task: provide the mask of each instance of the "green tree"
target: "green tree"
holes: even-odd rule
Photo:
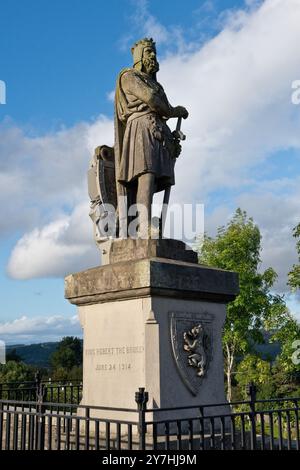
[[[69,372],[73,367],[82,365],[82,343],[80,339],[75,337],[69,336],[71,337],[64,337],[60,342],[57,349],[50,357],[50,361],[53,371],[58,370],[65,369]],[[61,373],[62,376],[62,370]]]
[[[57,381],[66,381],[73,380],[78,381],[76,380],[82,381],[82,380],[83,371],[82,366],[74,366],[70,369],[67,369],[63,367],[59,367],[56,369],[52,371],[51,377],[52,381],[56,382]]]
[[[6,353],[6,362],[11,361],[20,362],[22,361],[22,357],[17,353],[16,349],[12,349],[12,350]]]
[[[283,299],[279,296],[272,295],[270,290],[278,276],[272,268],[268,268],[263,272],[259,272],[260,263],[261,239],[259,228],[254,223],[252,218],[248,218],[246,212],[237,209],[235,215],[226,227],[219,227],[215,238],[205,236],[203,243],[199,248],[199,262],[203,264],[237,272],[239,276],[240,293],[233,302],[229,303],[227,307],[227,313],[223,335],[223,345],[225,364],[225,373],[227,380],[227,392],[228,400],[232,399],[232,377],[237,357],[252,351],[253,344],[264,342],[262,331],[266,320],[272,315],[274,308],[281,309],[286,308]]]
[[[258,399],[265,399],[269,398],[273,396],[274,390],[274,386],[272,378],[272,373],[271,366],[270,362],[266,361],[262,359],[258,356],[253,354],[247,354],[243,359],[237,366],[235,378],[238,384],[240,396],[243,400],[247,399],[246,387],[249,382],[253,382],[258,388]]]
[[[294,264],[291,271],[289,272],[288,277],[288,283],[292,290],[295,291],[300,288],[300,264],[295,264]],[[300,223],[294,228],[293,235],[297,240],[296,245],[299,259],[299,263],[300,263]]]
[[[293,371],[285,369],[282,365],[282,361],[278,357],[272,367],[272,371],[274,388],[274,398],[299,397],[300,393],[300,383],[299,370],[298,372],[295,370]]]
[[[295,349],[300,346],[295,343],[300,340],[300,325],[296,319],[291,314],[286,307],[285,311],[277,312],[273,316],[273,318],[269,318],[267,322],[267,327],[274,332],[270,340],[272,342],[279,342],[281,346],[281,353],[276,357],[276,362],[281,371],[288,375],[290,377],[294,376],[294,377],[298,376],[300,371],[299,358],[295,356]]]
[[[21,362],[9,361],[4,364],[0,366],[0,383],[11,382],[15,382],[34,381],[34,368]]]

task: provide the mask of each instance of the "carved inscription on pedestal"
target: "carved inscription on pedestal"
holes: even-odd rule
[[[95,367],[96,372],[130,372],[134,370],[135,364],[135,357],[138,355],[143,354],[144,350],[144,347],[140,345],[118,345],[120,346],[109,347],[89,348],[85,349],[85,356],[94,359]]]

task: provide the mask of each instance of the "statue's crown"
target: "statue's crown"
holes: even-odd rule
[[[152,38],[143,38],[135,43],[131,49],[131,52],[134,53],[135,48],[142,46],[143,48],[148,47],[152,47],[155,51],[156,49],[156,44],[153,40]]]
[[[152,38],[143,38],[135,43],[131,49],[131,51],[133,55],[133,59],[134,65],[141,61],[142,59],[143,53],[143,49],[146,47],[151,47],[156,53],[156,45]]]

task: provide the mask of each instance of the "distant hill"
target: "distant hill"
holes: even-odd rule
[[[44,367],[46,368],[50,366],[50,357],[53,352],[57,349],[59,342],[49,342],[45,343],[25,345],[18,344],[14,345],[10,345],[6,347],[7,352],[11,352],[12,350],[16,350],[17,355],[21,357],[22,361],[27,364],[39,367]]]

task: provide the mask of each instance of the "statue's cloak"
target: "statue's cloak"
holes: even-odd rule
[[[122,70],[117,79],[115,101],[115,159],[117,196],[125,196],[127,187],[133,184],[141,174],[150,173],[155,174],[156,191],[162,191],[174,183],[174,138],[164,118],[144,101],[135,95],[143,96],[143,91],[150,88],[157,95],[157,99],[167,101],[163,88],[156,80],[149,77],[144,73],[132,68],[127,68]],[[126,93],[122,86],[122,77],[127,73],[127,88]]]
[[[117,213],[119,229],[119,236],[122,236],[122,221],[127,224],[127,209],[124,205],[124,199],[126,195],[126,189],[124,185],[120,183],[119,179],[121,158],[122,156],[122,147],[126,126],[126,117],[128,110],[126,97],[121,86],[121,78],[124,73],[131,69],[127,68],[121,71],[117,79],[115,94],[114,124],[115,135],[114,136],[115,171],[116,181],[117,207]],[[123,235],[126,236],[125,232]]]

